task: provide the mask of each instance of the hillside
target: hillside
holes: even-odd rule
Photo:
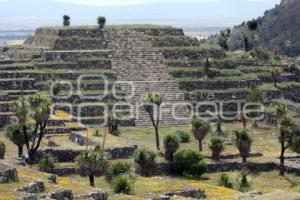
[[[0,199],[27,199],[134,200],[147,199],[151,200],[164,199],[176,200],[199,199],[220,199],[224,200],[247,199],[282,199],[282,194],[288,199],[299,199],[300,187],[300,166],[296,152],[287,151],[285,155],[286,177],[278,176],[279,163],[278,156],[282,150],[278,138],[277,102],[286,103],[288,113],[298,124],[300,116],[300,97],[299,70],[294,59],[274,55],[268,52],[258,50],[251,52],[227,52],[215,45],[202,44],[197,40],[184,35],[183,29],[167,26],[126,24],[128,25],[107,25],[102,29],[97,26],[51,26],[38,28],[33,36],[27,38],[24,44],[5,47],[0,50],[0,141],[2,141],[2,156],[4,160],[0,162]],[[14,159],[19,154],[28,155],[27,147],[21,152],[9,135],[6,125],[13,124],[16,115],[16,101],[20,102],[24,96],[30,98],[45,98],[52,102],[51,107],[53,112],[47,111],[47,116],[40,145],[33,158],[34,165],[20,166],[14,164],[25,164],[24,159]],[[247,123],[241,123],[242,110],[248,101],[259,102],[265,107],[262,120],[249,119]],[[154,131],[150,117],[156,112],[149,112],[149,97],[152,92],[160,97],[158,117],[159,121],[158,136]],[[201,141],[194,131],[195,126],[191,119],[204,119],[196,123],[207,123],[207,127],[212,130]],[[246,157],[237,144],[239,130],[249,131],[250,148],[245,148]],[[41,121],[33,118],[40,109],[33,101],[34,111],[28,113],[26,125],[34,127]],[[174,138],[174,160],[170,163],[166,142],[170,137]],[[211,144],[217,138],[224,149],[217,155]],[[123,184],[123,179],[127,196],[115,186]],[[219,184],[224,175],[228,181],[229,185]],[[178,170],[182,162],[187,173]],[[93,170],[95,165],[102,166],[99,172]],[[107,126],[116,128],[114,132],[108,132]],[[34,145],[37,137],[32,137],[31,146]],[[83,156],[89,160],[82,162],[78,160]],[[90,155],[96,155],[97,161],[90,159]],[[247,186],[239,182],[246,178]],[[182,159],[181,152],[187,155]],[[246,175],[242,169],[249,171]]]
[[[264,16],[257,19],[258,25],[257,29],[258,43],[264,47],[272,50],[277,49],[290,56],[298,56],[300,53],[300,1],[296,0],[282,0],[281,3],[274,8],[265,12]],[[246,34],[250,39],[251,34],[247,27],[247,23],[244,23],[232,29],[230,46],[232,50],[244,48],[243,38]]]

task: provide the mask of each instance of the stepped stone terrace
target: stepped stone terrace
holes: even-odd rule
[[[204,111],[212,106],[205,105],[200,108],[196,106],[198,102],[208,101],[215,102],[218,107],[224,107],[225,111],[231,112],[236,110],[235,104],[242,103],[253,87],[259,88],[263,93],[267,104],[278,99],[287,99],[297,104],[300,100],[298,96],[299,84],[299,71],[297,67],[292,69],[286,64],[270,65],[233,54],[226,54],[220,47],[201,44],[195,39],[185,36],[182,29],[170,27],[150,25],[122,25],[118,26],[107,26],[103,31],[95,26],[67,27],[48,27],[38,28],[35,35],[27,39],[21,49],[14,50],[19,53],[9,61],[1,61],[0,68],[0,86],[1,90],[0,103],[0,126],[7,124],[13,115],[13,102],[21,96],[34,94],[39,91],[52,96],[55,110],[65,113],[68,119],[59,119],[53,112],[53,118],[50,122],[49,133],[61,133],[84,130],[86,125],[99,125],[105,122],[107,112],[117,108],[121,126],[146,126],[151,125],[150,119],[143,106],[149,91],[156,91],[162,93],[164,105],[161,116],[161,125],[183,125],[188,123],[197,109]],[[273,79],[270,72],[275,68],[281,72],[277,89],[272,86]],[[205,72],[204,62],[207,57],[212,61],[209,73]],[[59,86],[59,93],[53,96],[54,88]]]

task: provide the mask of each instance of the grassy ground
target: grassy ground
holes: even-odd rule
[[[184,178],[168,177],[137,177],[134,181],[134,190],[132,195],[140,199],[145,199],[149,193],[160,194],[166,191],[172,191],[181,190],[189,186],[200,188],[205,190],[208,199],[221,199],[219,198],[227,199],[231,199],[239,194],[239,192],[234,190],[207,184],[201,180]],[[104,177],[96,178],[96,187],[102,188],[106,190],[111,194],[109,199],[120,199],[115,196],[113,196],[113,192],[109,183],[107,183]],[[64,177],[63,180],[67,182],[74,180],[88,185],[88,178],[84,177],[76,176],[71,176],[69,177]]]
[[[221,173],[209,173],[198,179],[193,178],[171,177],[151,177],[147,178],[138,176],[135,181],[134,194],[137,199],[145,199],[148,193],[161,193],[168,190],[179,190],[189,186],[198,187],[205,190],[208,199],[238,199],[241,192],[217,186]],[[279,177],[277,171],[271,171],[273,172],[253,173],[249,174],[252,185],[251,189],[265,193],[280,190],[300,192],[300,178],[293,175],[288,175],[285,177]],[[136,145],[145,147],[155,150],[155,139],[152,127],[141,128],[129,127],[121,127],[120,130],[122,134],[118,137],[107,134],[106,143],[106,147],[110,147]],[[268,157],[273,158],[279,154],[280,150],[276,132],[277,128],[263,123],[259,123],[259,128],[253,129],[249,123],[247,128],[251,130],[254,143],[253,145],[252,152],[259,152],[264,154],[264,159]],[[0,185],[0,199],[12,199],[16,188],[26,185],[34,180],[45,180],[46,174],[38,172],[32,169],[18,168],[20,178],[19,182],[15,182]],[[73,175],[75,176],[61,177],[57,181],[59,186],[73,190],[74,194],[86,193],[88,186],[88,178]],[[239,122],[223,124],[224,138],[226,145],[224,154],[237,154],[238,152],[234,144],[232,131],[243,128]],[[59,136],[51,139],[59,144],[63,144],[64,148],[84,149],[84,148],[70,141],[67,136]],[[174,133],[179,130],[184,130],[191,133],[191,125],[182,127],[169,127],[160,129],[161,143],[164,136]],[[10,142],[6,138],[3,134],[0,134],[0,140],[3,140],[7,146],[7,153],[6,157],[15,157],[17,148]],[[106,190],[112,194],[112,189],[102,176],[96,179],[96,186]],[[90,138],[96,141],[100,144],[103,142],[104,128],[99,128],[100,137],[94,137],[95,129],[89,129],[88,134]],[[191,134],[191,143],[181,144],[181,148],[197,149],[198,145]],[[209,156],[211,153],[208,147],[209,141],[213,134],[211,134],[204,140],[204,150],[203,154]],[[76,163],[60,163],[57,167],[72,166],[76,166]],[[129,197],[110,195],[110,199],[127,199]],[[53,185],[46,183],[47,192],[53,190]],[[250,158],[249,161],[261,161],[261,158]],[[227,172],[231,176],[236,176],[238,172]],[[45,140],[42,146],[46,146],[47,140]],[[212,160],[206,159],[207,163]]]
[[[133,127],[120,127],[121,135],[118,137],[108,134],[106,138],[106,147],[117,147],[135,145],[148,148],[155,150],[156,148],[154,131],[152,127],[139,128]],[[251,124],[249,121],[248,128],[251,132],[253,139],[252,152],[259,152],[267,156],[274,157],[279,155],[280,147],[278,140],[277,129],[275,126],[271,126],[264,123],[259,123],[259,128],[252,128]],[[223,126],[224,135],[222,136],[226,144],[223,154],[237,154],[238,152],[234,144],[234,137],[233,130],[242,130],[242,125],[238,121],[233,123],[224,123]],[[185,148],[197,150],[198,146],[198,141],[195,140],[191,132],[191,126],[185,126],[183,127],[166,127],[160,128],[160,139],[162,149],[163,147],[163,139],[166,135],[175,133],[180,130],[184,130],[190,133],[191,139],[190,143],[181,144],[181,148]],[[67,136],[57,136],[50,139],[67,148],[83,149],[86,147],[82,147],[70,141]],[[94,128],[89,130],[88,137],[93,140],[98,144],[102,144],[103,142],[104,128]],[[16,156],[16,146],[5,137],[4,133],[0,133],[0,139],[6,143],[7,147],[7,157],[12,157]],[[209,149],[210,138],[215,136],[213,132],[205,138],[203,143],[204,147],[204,151],[203,154],[208,156],[212,153]],[[100,137],[94,137],[95,131],[99,129]],[[44,145],[48,145],[45,139]],[[81,133],[86,136],[86,132]]]

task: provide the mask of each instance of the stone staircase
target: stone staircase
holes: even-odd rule
[[[112,63],[112,68],[116,73],[122,89],[130,96],[133,92],[135,94],[127,101],[134,106],[134,110],[136,121],[136,126],[147,126],[151,125],[149,114],[144,110],[143,104],[147,103],[147,94],[151,91],[159,92],[163,97],[163,104],[161,110],[161,125],[183,125],[187,123],[189,113],[186,105],[176,105],[184,102],[184,96],[180,91],[177,82],[171,81],[166,67],[164,64],[164,58],[161,54],[153,50],[147,50],[138,48],[130,51],[118,51],[114,57]],[[174,119],[173,114],[177,117],[183,119]],[[171,106],[175,106],[173,110]]]

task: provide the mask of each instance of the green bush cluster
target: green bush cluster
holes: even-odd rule
[[[106,174],[106,178],[109,182],[110,181],[117,177],[121,175],[125,175],[126,174],[132,176],[134,175],[134,168],[132,164],[128,162],[122,161],[118,161],[113,163],[109,166],[109,167]]]
[[[191,140],[191,136],[189,132],[183,130],[179,130],[178,132],[177,130],[175,134],[179,137],[181,143],[189,143]]]
[[[187,149],[180,149],[182,150],[178,150],[174,155],[174,164],[175,172],[178,174],[182,175],[201,176],[206,170],[206,164],[203,159],[203,157],[200,153],[193,150]]]

